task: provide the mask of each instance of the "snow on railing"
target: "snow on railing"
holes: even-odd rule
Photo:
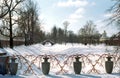
[[[49,61],[51,65],[50,64],[51,68],[50,66],[50,72],[53,72],[57,74],[64,73],[71,73],[75,72],[73,70],[73,62],[75,61],[75,57],[77,56],[81,57],[80,60],[82,63],[82,72],[80,73],[87,74],[91,74],[95,73],[98,74],[102,73],[106,73],[105,70],[105,65],[106,57],[110,54],[104,53],[106,54],[95,54],[90,53],[86,54],[76,54],[72,55],[64,54],[46,55],[38,55],[37,56],[33,55],[15,55],[18,59],[19,67],[18,71],[23,71],[22,75],[23,74],[28,74],[26,73],[34,74],[35,74],[35,75],[39,73],[40,75],[41,73],[41,63],[43,62],[43,58],[46,56],[49,58]],[[120,53],[112,53],[111,56],[113,57],[112,60],[114,63],[113,72],[115,73],[119,73],[120,69],[119,70],[120,66]],[[35,71],[37,70],[38,72]],[[72,70],[73,72],[70,71]]]

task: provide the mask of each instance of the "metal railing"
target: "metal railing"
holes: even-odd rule
[[[21,55],[14,55],[18,58],[17,60],[19,64],[19,68],[18,71],[22,71],[24,72],[20,74],[25,74],[29,73],[31,74],[35,74],[35,75],[39,73],[41,74],[41,64],[43,61],[43,57],[47,56],[48,58],[49,56],[49,61],[51,65],[50,66],[50,72],[51,72],[55,71],[53,72],[57,74],[64,73],[62,74],[66,73],[68,74],[71,73],[75,72],[71,70],[73,70],[73,62],[75,61],[75,57],[77,56],[81,57],[80,60],[82,63],[82,69],[81,73],[86,74],[91,74],[95,73],[97,74],[106,73],[105,70],[105,65],[106,57],[110,54],[106,53],[102,54],[96,54],[89,53],[85,54],[76,54],[72,55],[64,54],[43,55],[23,55],[25,56]],[[114,63],[113,72],[116,73],[120,73],[120,53],[116,52],[118,53],[112,53],[111,56],[113,57],[112,60]],[[37,69],[40,72],[36,72]]]

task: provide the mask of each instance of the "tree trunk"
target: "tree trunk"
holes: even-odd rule
[[[2,48],[2,44],[0,39],[0,48]]]
[[[12,30],[12,17],[11,19],[12,15],[11,17],[11,11],[9,11],[9,15],[10,21],[9,20],[10,30],[10,48],[13,48],[13,43]]]

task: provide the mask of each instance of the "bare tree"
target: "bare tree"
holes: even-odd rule
[[[93,35],[98,34],[98,32],[96,28],[96,25],[92,22],[94,21],[89,20],[91,21],[87,21],[87,22],[84,26],[84,27],[79,30],[79,34],[86,36],[90,36]]]
[[[115,3],[109,10],[109,11],[111,14],[111,16],[108,20],[110,21],[109,24],[114,23],[116,24],[119,29],[120,29],[120,0],[112,0],[116,2]]]
[[[0,0],[0,18],[2,18],[8,14],[9,10],[9,9],[6,5],[5,7],[5,2],[8,2],[5,0]]]
[[[16,36],[13,36],[13,27],[15,24],[15,19],[12,18],[16,17],[13,15],[17,15],[14,13],[17,13],[17,8],[19,7],[17,7],[20,3],[24,1],[25,0],[0,0],[1,5],[0,6],[0,18],[4,19],[5,20],[2,20],[6,22],[4,23],[2,28],[0,29],[0,33],[5,36],[8,36],[10,39],[10,48],[13,48],[13,38]],[[7,30],[8,33],[7,34],[3,32],[5,31],[3,30]],[[14,19],[14,23],[13,21]]]
[[[38,4],[36,4],[31,0],[27,1],[26,2],[21,11],[21,12],[20,16],[18,20],[19,24],[19,29],[21,30],[19,30],[25,39],[25,45],[34,43],[34,39],[35,35],[33,35],[37,32],[38,33],[42,32],[40,30],[40,25],[38,17],[38,13],[37,6],[36,5]]]
[[[88,42],[91,43],[93,39],[94,38],[98,36],[99,38],[99,33],[96,28],[96,25],[92,22],[94,21],[88,21],[84,26],[84,27],[79,30],[79,35],[83,37],[84,38],[82,38],[84,42]]]

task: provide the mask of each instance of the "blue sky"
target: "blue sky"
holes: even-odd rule
[[[84,26],[87,21],[92,20],[97,26],[97,28],[101,34],[105,29],[108,34],[108,36],[110,36],[115,33],[117,32],[115,26],[113,29],[113,26],[106,26],[106,22],[103,21],[111,15],[112,14],[108,13],[107,9],[108,9],[115,3],[111,0],[33,0],[37,2],[38,6],[39,13],[39,17],[42,21],[43,22],[42,27],[43,30],[47,32],[49,32],[54,25],[58,26],[56,27],[64,28],[63,23],[65,21],[69,21],[70,23],[69,28],[68,26],[68,30],[71,30],[75,32],[76,33],[78,33],[78,30],[82,27]]]

